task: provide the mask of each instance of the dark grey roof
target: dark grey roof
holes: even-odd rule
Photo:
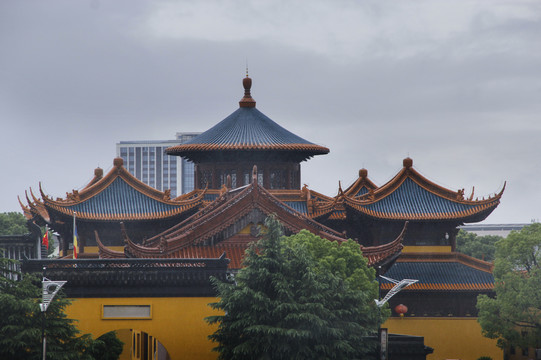
[[[183,155],[189,152],[201,152],[221,150],[250,150],[254,151],[275,150],[308,152],[310,156],[329,153],[329,149],[312,143],[296,135],[279,125],[254,107],[240,107],[239,109],[211,128],[200,135],[183,144],[169,148],[165,151],[171,155]]]

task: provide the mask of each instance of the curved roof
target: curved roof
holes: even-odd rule
[[[222,249],[231,261],[231,266],[240,266],[244,251],[250,242],[257,239],[257,235],[238,234],[239,230],[244,228],[252,222],[258,222],[270,214],[275,214],[284,227],[294,234],[304,229],[329,240],[341,242],[345,240],[345,235],[337,232],[307,217],[276,197],[253,181],[250,185],[240,189],[226,191],[213,202],[189,218],[167,230],[151,238],[147,239],[143,245],[135,244],[126,236],[126,252],[135,257],[213,257],[220,251],[213,248]],[[362,247],[363,255],[367,258],[370,266],[390,264],[397,258],[403,247],[402,242],[405,232],[405,227],[401,234],[391,243],[374,247]],[[109,250],[98,241],[100,249],[100,256],[115,257],[125,257],[124,253]],[[224,235],[216,237],[222,239],[214,243],[213,239],[218,234]],[[257,173],[253,176],[257,179]]]
[[[407,157],[404,161],[404,167],[394,178],[384,185],[363,195],[356,194],[351,191],[351,195],[341,194],[338,199],[351,209],[372,217],[393,220],[458,220],[466,222],[481,221],[497,207],[504,190],[492,197],[482,200],[464,199],[464,190],[454,191],[442,187],[430,181],[412,168],[413,161]]]
[[[124,179],[117,177],[111,184],[100,192],[86,200],[69,206],[70,210],[75,211],[79,214],[101,214],[105,216],[110,215],[123,214],[131,214],[162,213],[175,210],[179,207],[178,204],[173,204],[150,197],[137,190],[128,184]]]
[[[302,161],[314,155],[325,154],[329,152],[328,148],[314,144],[288,131],[255,108],[255,101],[251,98],[249,88],[251,80],[247,86],[247,76],[244,80],[245,90],[245,96],[240,102],[240,108],[211,128],[198,136],[183,144],[166,149],[166,154],[182,156],[192,160],[199,153],[215,151],[283,151],[298,153]]]
[[[460,253],[402,253],[400,257],[386,275],[395,279],[402,279],[406,278],[420,280],[403,291],[424,290],[491,290],[494,286],[494,278],[492,272],[493,264],[470,257]],[[385,290],[390,289],[395,285],[386,280],[382,280],[381,288]]]
[[[95,179],[83,189],[67,195],[66,199],[53,200],[46,195],[41,188],[42,201],[35,200],[30,206],[44,207],[47,211],[52,210],[71,217],[75,211],[76,216],[81,219],[106,220],[144,220],[166,218],[180,214],[201,204],[203,199],[202,193],[198,196],[185,200],[170,200],[168,192],[162,192],[147,185],[138,180],[125,169],[121,157],[114,160],[114,167],[106,176]]]
[[[377,189],[377,185],[372,182],[368,177],[368,171],[364,168],[359,170],[359,176],[357,180],[349,187],[343,192],[347,196],[356,197],[364,195],[368,193]]]

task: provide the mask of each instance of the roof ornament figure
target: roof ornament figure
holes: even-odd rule
[[[258,179],[257,181],[258,175],[257,167],[258,166],[254,165],[252,171],[252,182],[256,184],[257,184]]]

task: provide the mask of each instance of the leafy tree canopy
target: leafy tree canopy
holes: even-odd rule
[[[352,241],[339,245],[305,231],[288,238],[283,238],[280,223],[271,216],[266,222],[267,231],[261,240],[247,250],[244,261],[244,266],[234,278],[234,283],[215,282],[220,298],[218,302],[210,305],[226,314],[207,318],[209,322],[218,324],[218,329],[210,338],[220,344],[214,349],[220,353],[219,359],[368,359],[376,344],[367,337],[374,334],[384,319],[374,301],[378,291],[374,271],[368,268],[358,245]]]
[[[490,262],[494,261],[495,249],[495,243],[503,238],[501,236],[491,235],[479,236],[474,233],[460,229],[456,237],[457,251],[476,258]]]
[[[29,232],[26,224],[26,219],[23,214],[15,212],[7,212],[3,213],[0,213],[0,235],[18,235],[25,234]]]
[[[7,263],[11,261],[0,257],[0,359],[42,359],[42,340],[41,336],[42,316],[39,306],[41,299],[41,278],[26,273],[22,280],[16,281],[7,276],[5,270]],[[75,359],[92,360],[100,358],[92,356],[100,353],[100,343],[87,334],[80,336],[72,320],[68,319],[64,311],[70,302],[60,291],[50,304],[45,314],[45,331],[47,335],[47,360],[66,360]]]
[[[368,267],[368,261],[362,254],[359,244],[350,239],[340,244],[337,242],[327,240],[313,234],[306,230],[301,230],[299,233],[283,239],[288,247],[302,246],[316,261],[315,271],[319,273],[330,273],[338,276],[347,282],[349,286],[356,290],[367,292],[375,299],[378,294],[378,284],[375,280],[375,269]]]
[[[494,271],[496,296],[492,298],[482,294],[478,298],[479,320],[485,336],[498,340],[498,345],[503,348],[512,346],[541,348],[541,290],[541,238],[541,223],[535,223],[525,227],[520,232],[514,231],[505,238],[496,243],[495,266]]]
[[[90,347],[88,351],[94,359],[99,360],[118,360],[123,350],[123,343],[116,335],[116,331],[111,331],[101,336],[94,341]]]

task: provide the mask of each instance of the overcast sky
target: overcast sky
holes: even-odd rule
[[[507,186],[501,203],[485,223],[526,223],[541,216],[541,0],[436,1],[326,0],[296,1],[230,1],[44,0],[35,1],[1,0],[0,5],[0,149],[2,171],[0,193],[0,211],[21,211],[16,198],[32,187],[37,196],[39,181],[47,194],[57,197],[87,184],[97,166],[109,171],[116,153],[115,143],[125,140],[172,140],[177,132],[205,131],[237,109],[247,62],[253,82],[252,93],[259,110],[284,127],[309,141],[329,147],[331,152],[303,163],[302,183],[321,193],[336,196],[339,180],[345,188],[356,179],[360,168],[367,168],[369,176],[376,184],[383,185],[401,169],[403,157],[412,157],[416,169],[434,182],[453,190],[464,189],[468,197],[475,185],[475,196],[486,196],[499,192],[506,180]]]

